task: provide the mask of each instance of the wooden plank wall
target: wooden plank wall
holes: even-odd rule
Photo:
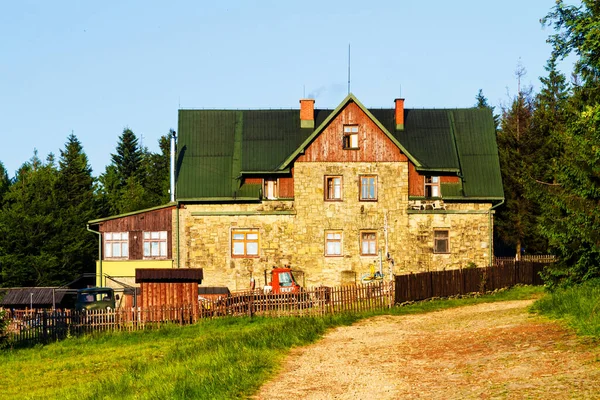
[[[409,196],[425,197],[424,180],[425,175],[418,173],[414,164],[409,161]],[[440,183],[460,183],[460,178],[457,176],[440,176]]]
[[[103,222],[99,226],[99,231],[103,233],[106,232],[129,232],[129,259],[134,260],[139,260],[143,259],[143,232],[156,231],[167,231],[167,259],[172,259],[172,213],[176,206],[165,208],[119,218]]]
[[[198,309],[198,282],[174,283],[167,283],[163,282],[155,283],[142,282],[141,287],[142,299],[140,304],[144,308],[168,306],[173,306],[192,305],[195,313]]]
[[[352,102],[345,107],[315,139],[297,160],[299,162],[380,162],[407,161],[408,159],[377,125],[363,112],[358,105]],[[359,125],[359,149],[355,150],[342,149],[343,125]]]

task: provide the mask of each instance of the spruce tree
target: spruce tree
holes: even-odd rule
[[[556,158],[553,180],[547,184],[548,215],[544,221],[544,232],[554,250],[559,256],[560,262],[551,269],[548,275],[552,283],[562,282],[575,283],[600,276],[600,151],[600,81],[600,45],[597,32],[600,25],[600,6],[596,1],[583,0],[580,7],[570,6],[559,0],[554,8],[543,20],[544,24],[553,26],[558,33],[550,36],[549,41],[553,46],[552,59],[560,59],[574,52],[578,57],[575,66],[575,78],[572,95],[569,99],[564,127],[553,131],[552,140],[559,145],[559,154]]]
[[[53,155],[49,156],[45,163],[40,160],[35,152],[33,157],[20,168],[14,182],[6,194],[4,203],[0,217],[0,247],[3,251],[0,255],[0,263],[2,267],[2,285],[7,286],[41,286],[58,285],[64,283],[63,278],[59,272],[59,258],[56,253],[53,241],[61,233],[57,226],[59,218],[57,214],[58,206],[54,190],[58,174]]]
[[[505,196],[505,204],[499,208],[495,222],[496,233],[503,243],[513,248],[516,257],[520,258],[523,253],[533,254],[545,251],[545,244],[539,240],[539,235],[537,231],[537,216],[539,212],[537,203],[526,198],[526,185],[529,179],[527,163],[533,152],[532,148],[534,103],[531,88],[521,89],[520,80],[524,74],[524,70],[520,65],[517,69],[518,87],[518,93],[512,100],[509,106],[504,108],[497,136],[498,149]]]
[[[87,156],[84,151],[81,144],[73,133],[67,139],[64,150],[60,152],[58,179],[56,185],[56,192],[59,208],[60,237],[54,241],[57,246],[56,250],[60,261],[60,269],[59,274],[63,276],[65,280],[71,280],[85,272],[89,273],[95,270],[94,261],[97,250],[97,239],[86,230],[86,222],[96,217],[94,190],[94,180]]]

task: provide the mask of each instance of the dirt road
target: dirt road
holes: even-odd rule
[[[555,323],[546,321],[527,312],[531,300],[483,304],[412,316],[385,316],[368,319],[349,327],[337,328],[314,345],[293,350],[280,374],[260,389],[257,398],[262,399],[490,399],[600,399],[600,346],[586,344]]]

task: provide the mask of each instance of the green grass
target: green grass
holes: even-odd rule
[[[43,399],[54,398],[77,399],[81,398],[92,399],[216,399],[245,398],[251,395],[278,370],[282,361],[292,347],[302,346],[317,341],[329,328],[351,324],[363,318],[383,314],[401,315],[420,313],[485,302],[523,299],[538,295],[544,289],[532,287],[520,287],[494,294],[473,298],[428,301],[384,311],[358,314],[342,314],[328,317],[278,318],[230,318],[203,321],[190,327],[168,326],[158,330],[129,333],[113,333],[71,339],[41,347],[0,352],[0,398]]]
[[[534,304],[532,310],[548,317],[564,321],[580,335],[600,338],[600,280],[596,279],[582,284],[565,288],[559,288],[549,293]]]

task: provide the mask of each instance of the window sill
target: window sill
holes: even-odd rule
[[[325,202],[343,202],[343,199],[326,199],[328,198],[324,199]]]
[[[360,150],[360,147],[344,147],[341,149],[346,150]]]
[[[359,201],[364,202],[376,202],[379,200],[377,199],[366,199],[360,198]]]
[[[325,254],[324,256],[327,258],[342,258],[345,257],[341,254],[337,255],[333,255]]]
[[[241,259],[248,258],[254,259],[255,258],[260,258],[260,256],[258,255],[231,255],[231,258]]]

